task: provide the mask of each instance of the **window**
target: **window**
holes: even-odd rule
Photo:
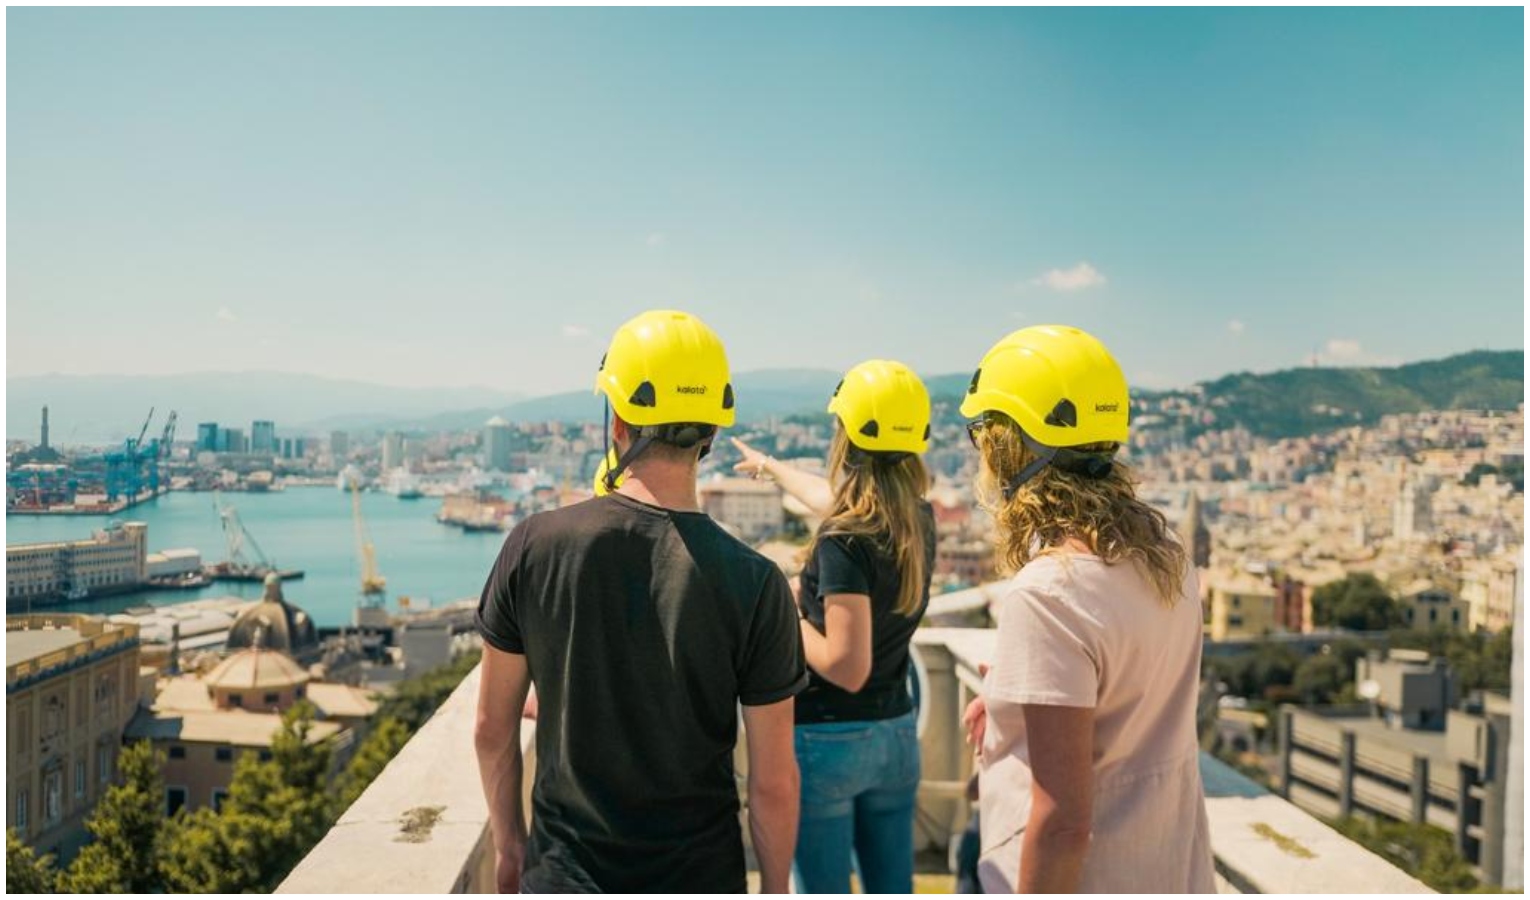
[[[167,815],[173,815],[187,804],[188,797],[188,793],[186,788],[178,786],[171,786],[166,788]]]
[[[228,701],[231,707],[242,707],[242,695],[235,693],[228,694]]]
[[[223,804],[228,795],[228,791],[221,788],[214,788],[211,793],[211,800],[212,806],[215,812],[221,812]]]
[[[263,703],[266,705],[274,705],[278,704],[280,699],[278,694],[274,693],[266,693],[263,698]]]
[[[105,786],[111,781],[111,767],[112,763],[110,746],[103,743],[97,748],[97,762],[98,784]]]
[[[62,814],[63,772],[59,769],[54,769],[44,774],[44,822],[53,823],[58,821]]]
[[[232,761],[233,755],[231,747],[224,746],[215,748],[215,757],[217,761],[226,763]]]
[[[266,761],[270,761],[273,757],[271,751],[267,749],[263,749],[259,751],[259,761],[265,762]]]
[[[83,758],[75,761],[74,767],[75,779],[75,797],[78,801],[86,796],[87,782],[88,778],[86,761]]]
[[[25,834],[28,822],[28,791],[24,789],[16,793],[15,825],[16,829],[23,834]]]
[[[1229,616],[1227,620],[1228,627],[1235,628],[1243,626],[1243,618],[1240,616]]]
[[[173,745],[169,747],[168,756],[171,759],[184,759],[186,755],[185,748],[183,745]]]

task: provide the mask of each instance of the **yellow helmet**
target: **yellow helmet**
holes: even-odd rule
[[[698,318],[680,311],[656,310],[642,313],[619,327],[599,368],[594,390],[605,394],[617,415],[630,425],[645,426],[678,423],[694,423],[725,427],[735,423],[734,396],[725,350],[718,336]]]
[[[1027,436],[1045,447],[1062,448],[1098,443],[1126,443],[1128,436],[1129,394],[1126,380],[1116,360],[1099,340],[1076,327],[1047,325],[1024,328],[1007,335],[986,353],[973,377],[959,411],[970,419],[991,411],[1001,412],[1013,419]]]
[[[603,497],[616,487],[621,485],[625,477],[624,472],[611,481],[615,482],[608,488],[606,480],[608,472],[618,464],[618,457],[615,448],[609,448],[597,470],[594,480],[594,496]]]
[[[875,453],[923,453],[927,449],[930,432],[931,406],[926,386],[909,367],[897,361],[874,359],[856,365],[846,373],[828,404],[827,411],[838,417],[851,444],[864,451]]]

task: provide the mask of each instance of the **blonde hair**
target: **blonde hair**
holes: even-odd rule
[[[831,510],[816,533],[810,553],[823,538],[833,536],[856,536],[867,538],[894,557],[901,581],[894,611],[906,617],[919,613],[928,577],[926,537],[920,514],[921,501],[929,485],[929,475],[919,455],[910,453],[896,463],[878,459],[852,447],[842,426],[837,428],[829,451],[828,470],[833,490]]]
[[[986,427],[976,434],[984,465],[978,481],[980,499],[996,520],[998,553],[1005,564],[1016,571],[1036,557],[1063,554],[1062,545],[1072,537],[1084,542],[1095,555],[1108,564],[1129,560],[1152,585],[1163,603],[1172,607],[1181,596],[1188,557],[1161,513],[1136,497],[1134,480],[1128,467],[1116,459],[1104,478],[1093,478],[1047,464],[1006,500],[1001,489],[1036,457],[1022,440],[1019,426],[1001,414],[991,414]],[[1116,448],[1111,443],[1074,448],[1083,451],[1106,452]]]

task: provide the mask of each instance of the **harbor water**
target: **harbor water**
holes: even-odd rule
[[[232,504],[267,558],[282,569],[304,569],[305,578],[284,582],[286,598],[308,611],[320,627],[347,625],[360,598],[360,567],[350,495],[331,487],[291,487],[279,492],[221,494],[222,503]],[[380,572],[387,580],[386,605],[396,611],[400,597],[411,597],[413,609],[426,600],[435,605],[478,595],[505,535],[497,532],[468,532],[435,521],[438,499],[401,500],[388,493],[370,492],[362,494],[362,509]],[[7,545],[86,538],[109,521],[142,521],[148,524],[148,551],[195,547],[205,564],[222,560],[227,556],[227,544],[212,493],[175,492],[136,506],[112,517],[7,515],[5,537]],[[63,603],[48,609],[105,614],[140,605],[163,605],[206,597],[235,596],[257,598],[263,588],[257,583],[215,582],[196,590],[157,590]],[[8,607],[7,613],[26,612]]]

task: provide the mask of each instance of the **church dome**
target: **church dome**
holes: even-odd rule
[[[261,601],[238,615],[229,631],[226,646],[231,651],[258,647],[282,652],[295,657],[317,648],[319,644],[317,632],[312,620],[305,611],[288,603],[283,596],[280,577],[272,572],[265,580],[265,592]]]
[[[205,676],[204,681],[213,690],[265,689],[272,690],[303,685],[309,682],[311,676],[298,663],[284,653],[255,648],[243,650],[230,655]]]

